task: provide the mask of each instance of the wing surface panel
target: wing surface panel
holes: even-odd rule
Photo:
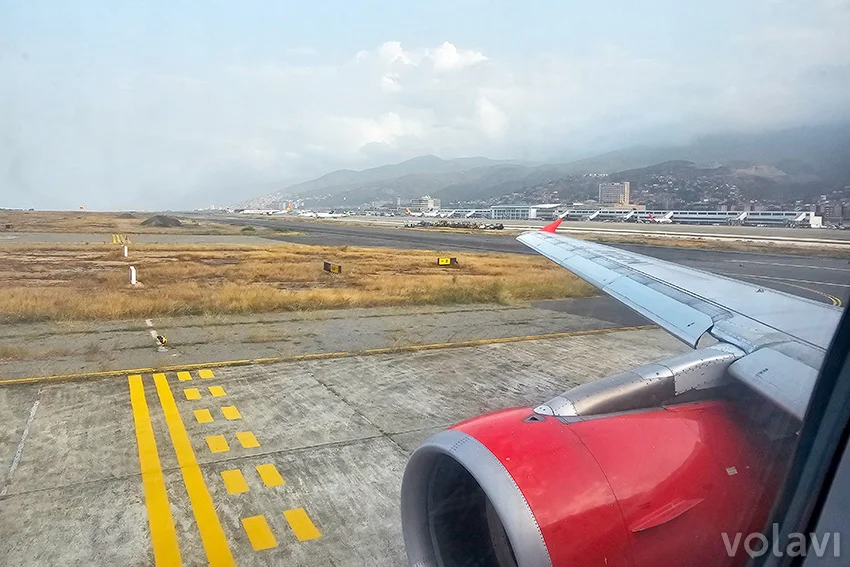
[[[518,240],[640,313],[695,349],[704,333],[709,333],[717,339],[735,346],[748,353],[730,366],[729,374],[747,384],[793,415],[802,418],[825,352],[841,316],[841,309],[774,290],[631,252],[552,233],[539,231],[523,233]]]

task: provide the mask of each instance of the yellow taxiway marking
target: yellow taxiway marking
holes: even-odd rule
[[[344,351],[324,353],[309,353],[298,355],[235,360],[175,365],[156,368],[152,367],[54,375],[19,378],[0,379],[0,385],[84,379],[94,379],[111,376],[191,370],[213,367],[249,366],[247,365],[334,359],[389,354],[471,347],[492,344],[500,344],[534,340],[553,339],[643,330],[658,329],[656,324],[585,330],[534,335],[507,337],[442,343],[381,348],[358,351]]]
[[[258,516],[246,517],[241,520],[245,531],[254,550],[258,551],[273,548],[277,546],[277,541],[272,533],[264,516],[260,515]]]
[[[303,508],[285,510],[283,513],[295,535],[299,541],[305,541],[320,538],[321,534],[315,526]]]
[[[237,469],[225,470],[220,473],[228,493],[229,494],[238,494],[248,492],[249,488],[241,470]]]
[[[267,464],[256,465],[256,469],[266,487],[273,487],[285,484],[285,481],[278,471],[274,464],[269,463]]]
[[[191,381],[191,375],[189,372],[185,371],[179,371],[181,372],[177,372],[177,376],[180,381]]]
[[[210,393],[213,397],[222,397],[226,396],[226,394],[222,386],[212,386],[208,388],[208,389]]]
[[[201,398],[200,391],[196,388],[188,388],[183,390],[185,396],[187,400],[197,400]]]
[[[214,378],[214,374],[212,370],[208,369],[199,369],[198,374],[199,378],[203,379],[207,379]]]
[[[128,378],[141,473],[155,562],[157,566],[181,565],[181,558],[173,519],[170,508],[164,479],[146,399],[141,375],[130,375]]]
[[[198,527],[205,552],[211,567],[234,567],[235,562],[211,497],[169,385],[164,374],[155,374],[154,379],[165,419]]]
[[[255,448],[261,446],[252,432],[248,431],[246,432],[238,432],[236,436],[243,448]]]
[[[214,435],[205,437],[205,440],[209,448],[212,453],[218,453],[225,452],[229,451],[229,445],[226,439],[223,435]]]
[[[194,415],[198,423],[210,423],[214,421],[214,420],[209,409],[200,409],[194,411]]]
[[[223,406],[221,409],[222,413],[227,420],[238,420],[242,417],[238,409],[234,406]]]

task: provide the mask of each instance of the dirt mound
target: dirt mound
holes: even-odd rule
[[[182,226],[181,221],[177,218],[165,215],[156,215],[147,219],[141,223],[143,226],[162,227],[169,228]]]
[[[124,213],[118,216],[118,218],[125,219],[132,219],[137,218],[132,213],[126,212],[128,213]]]

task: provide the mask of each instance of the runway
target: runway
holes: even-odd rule
[[[839,306],[844,305],[850,296],[850,263],[847,259],[781,255],[676,247],[666,247],[630,244],[611,244],[617,247],[649,256],[764,286],[795,295]],[[453,253],[465,251],[531,254],[535,253],[507,234],[473,234],[379,226],[363,226],[337,222],[314,222],[301,220],[205,217],[207,219],[300,232],[295,236],[284,235],[266,237],[286,242],[330,246],[388,247],[435,250]],[[716,231],[724,227],[706,227]]]

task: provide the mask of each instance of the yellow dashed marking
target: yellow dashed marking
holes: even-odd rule
[[[226,394],[222,386],[212,386],[208,388],[208,389],[210,393],[213,397],[222,397],[226,396]]]
[[[223,406],[221,409],[224,416],[227,420],[236,420],[241,419],[241,415],[235,406]]]
[[[185,371],[179,371],[181,372],[177,372],[177,376],[180,381],[189,381],[192,379],[190,373]]]
[[[209,448],[212,453],[218,453],[225,452],[229,451],[229,446],[226,439],[223,435],[216,435],[212,436],[207,436],[205,439],[207,444]]]
[[[194,415],[198,423],[209,423],[214,421],[209,409],[194,410]]]
[[[273,487],[285,484],[285,481],[276,468],[274,464],[269,463],[256,466],[256,469],[266,487]]]
[[[249,488],[245,479],[240,469],[235,469],[233,470],[225,470],[220,473],[228,493],[229,494],[238,494],[248,492]]]
[[[208,489],[169,385],[164,375],[155,375],[155,385],[177,459],[195,518],[207,559],[211,567],[233,567],[235,562]],[[179,565],[179,563],[169,563],[173,565]]]
[[[321,534],[315,526],[303,508],[285,510],[283,513],[295,535],[299,541],[305,541],[320,538]]]
[[[255,448],[261,446],[257,440],[252,432],[248,431],[249,432],[239,432],[235,435],[239,441],[244,448]]]
[[[184,390],[184,394],[187,400],[197,400],[201,398],[200,391],[196,388],[188,388]]]
[[[138,450],[139,459],[153,550],[156,565],[181,565],[181,558],[174,523],[170,508],[162,469],[157,449],[153,428],[145,396],[144,386],[140,375],[130,375],[128,377]]]
[[[277,541],[272,533],[264,516],[261,515],[244,518],[241,520],[245,531],[254,550],[258,551],[273,548],[277,546]]]
[[[198,376],[202,379],[207,379],[214,378],[214,374],[212,370],[208,369],[202,369],[198,371]]]

